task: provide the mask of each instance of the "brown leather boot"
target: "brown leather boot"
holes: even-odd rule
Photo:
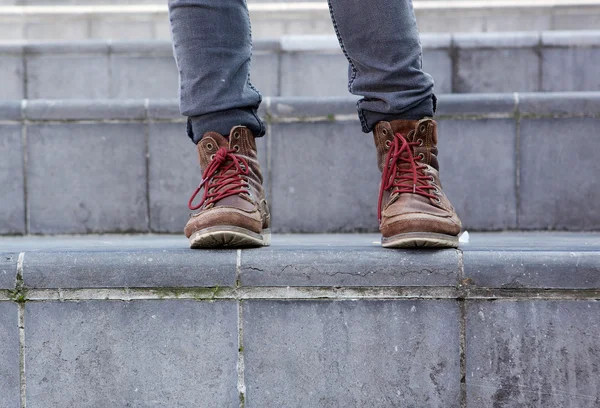
[[[249,129],[239,126],[231,130],[229,140],[214,131],[206,133],[197,146],[202,172],[202,181],[192,196],[188,204],[191,211],[200,209],[198,213],[192,215],[185,228],[185,233],[189,240],[191,248],[242,247],[270,245],[271,236],[270,229],[270,216],[262,184],[263,180],[258,160],[254,136]],[[205,189],[200,204],[194,206],[193,202],[201,189]]]
[[[434,247],[458,247],[458,235],[461,230],[461,223],[454,209],[442,190],[439,174],[439,167],[437,157],[437,125],[434,120],[427,118],[419,121],[403,120],[377,123],[374,133],[379,168],[382,173],[379,201],[379,220],[382,236],[382,246],[389,248]]]

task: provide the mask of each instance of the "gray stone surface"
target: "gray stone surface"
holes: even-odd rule
[[[356,110],[356,101],[360,98],[352,96],[347,96],[343,97],[321,97],[315,102],[315,98],[305,97],[289,97],[271,98],[270,102],[269,113],[275,120],[288,118],[301,119],[316,117],[326,118],[335,115],[357,115]]]
[[[449,49],[425,49],[423,51],[423,70],[433,77],[435,82],[435,93],[448,93],[452,92],[452,63],[449,51]]]
[[[546,92],[573,91],[600,91],[600,78],[588,67],[600,65],[600,47],[551,48],[545,47],[542,50],[542,85],[541,90]]]
[[[285,302],[244,302],[244,339],[245,379],[247,390],[246,407],[364,407],[433,406],[460,407],[460,385],[458,325],[458,306],[455,302],[398,301]]]
[[[0,100],[22,99],[24,95],[24,90],[23,86],[24,82],[24,70],[22,52],[22,46],[9,44],[0,45],[0,89],[2,90],[0,93]]]
[[[358,122],[353,121],[335,122],[320,122],[317,127],[309,122],[272,124],[273,145],[272,150],[272,220],[274,230],[280,232],[328,232],[377,231],[377,205],[379,174],[376,163],[376,155],[371,136],[362,133]],[[318,167],[308,163],[319,163]]]
[[[478,287],[501,288],[570,289],[595,289],[600,288],[600,253],[594,252],[567,251],[563,250],[547,251],[541,250],[534,253],[518,250],[521,248],[515,247],[507,251],[471,251],[463,247],[464,272],[466,277],[471,279],[473,284]]]
[[[25,219],[25,198],[22,137],[22,128],[20,125],[4,124],[0,124],[0,226],[0,234],[22,234],[26,232]]]
[[[522,39],[524,44],[518,44],[519,39],[512,40],[506,45],[507,38],[483,40],[486,44],[479,44],[484,37],[476,37],[472,35],[458,36],[454,38],[456,48],[456,57],[454,77],[453,92],[465,93],[506,92],[523,92],[539,90],[539,73],[540,61],[539,56],[533,44],[529,44],[530,39]],[[474,48],[488,45],[492,48]]]
[[[472,230],[499,230],[515,228],[517,223],[516,214],[516,125],[514,119],[482,119],[476,120],[443,120],[439,122],[439,151],[440,175],[444,190],[457,211],[465,229]]]
[[[100,54],[42,55],[30,55],[26,56],[27,72],[27,86],[26,95],[28,99],[64,99],[68,98],[79,99],[100,99],[109,97],[108,56],[105,52]],[[76,69],[65,69],[66,66],[78,68]]]
[[[22,119],[22,100],[0,100],[0,120],[4,121],[5,120],[18,120]]]
[[[141,55],[135,54],[111,54],[109,64],[110,74],[109,97],[114,99],[135,98],[172,98],[177,97],[179,87],[178,82],[178,71],[173,55]]]
[[[492,407],[528,407],[561,408],[566,407],[591,408],[600,405],[600,385],[598,381],[600,362],[599,326],[600,303],[596,301],[568,301],[554,302],[546,301],[492,302],[469,302],[467,316],[466,359],[467,363],[466,377],[469,408]]]
[[[598,140],[598,130],[600,122],[598,118],[572,118],[568,119],[523,119],[520,125],[521,147],[519,229],[600,230],[600,208],[597,204],[600,200],[600,191],[597,187],[597,176],[600,172],[600,163],[597,159],[594,147]]]
[[[16,253],[2,252],[4,253],[0,253],[0,289],[7,289],[14,290],[16,285],[17,266],[18,254]]]
[[[117,101],[111,100],[37,100],[31,101],[27,100],[25,105],[24,116],[29,119],[38,120],[54,120],[58,121],[73,120],[131,120],[136,119],[140,120],[146,117],[145,105],[143,100],[121,100]]]
[[[287,53],[282,55],[281,80],[281,96],[344,96],[348,95],[348,61],[340,51],[336,52],[312,53],[297,52],[299,53]]]
[[[247,250],[242,252],[241,267],[241,281],[244,286],[327,286],[331,287],[352,286],[455,286],[458,282],[458,255],[455,250],[419,251],[390,251],[370,243],[363,246],[347,246],[341,243],[336,243],[334,238],[332,243],[325,248],[319,245],[307,248],[290,245],[286,246],[275,246],[265,249]]]
[[[236,251],[190,251],[184,244],[180,248],[168,251],[146,250],[123,250],[67,252],[36,252],[28,253],[24,261],[24,281],[26,286],[34,288],[120,288],[124,287],[139,288],[219,287],[234,286],[236,273]]]
[[[185,407],[195,406],[212,407],[232,407],[238,404],[236,363],[238,350],[236,306],[234,302],[157,301],[132,302],[87,301],[83,302],[55,302],[33,303],[27,306],[25,319],[26,327],[27,407],[78,407],[123,406],[137,407],[160,406]]]
[[[600,92],[561,92],[557,93],[545,92],[539,93],[519,93],[519,110],[520,114],[530,117],[543,116],[556,116],[560,115],[575,116],[597,116],[600,111]]]
[[[191,211],[187,207],[189,198],[202,179],[202,174],[198,162],[198,154],[196,148],[187,135],[185,123],[152,123],[149,127],[149,169],[150,229],[155,232],[173,232],[182,233]]]
[[[20,392],[19,347],[18,318],[16,303],[8,302],[0,302],[0,407],[5,408],[11,408],[20,406]]]
[[[40,233],[143,232],[148,230],[146,175],[146,151],[145,130],[142,124],[45,124],[28,126],[28,202],[30,214],[30,233]]]
[[[261,52],[257,52],[255,47],[253,51],[251,66],[251,79],[252,83],[259,91],[264,96],[280,96],[280,78],[279,55],[274,53]]]
[[[437,117],[468,116],[479,118],[487,115],[512,117],[517,110],[517,99],[514,94],[446,94],[438,96],[438,104]],[[537,96],[540,94],[530,94]]]

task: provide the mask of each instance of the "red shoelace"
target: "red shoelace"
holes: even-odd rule
[[[378,218],[381,222],[382,214],[382,204],[384,192],[392,188],[391,194],[400,193],[407,193],[418,194],[425,197],[437,199],[436,195],[430,193],[429,190],[437,188],[427,183],[431,180],[431,176],[423,174],[423,170],[427,169],[426,165],[417,161],[422,155],[413,156],[413,147],[419,146],[422,142],[408,142],[402,134],[396,133],[387,155],[383,172],[378,204]],[[404,163],[409,163],[409,168],[399,166]]]
[[[249,175],[249,166],[245,159],[236,155],[236,150],[230,150],[225,147],[221,147],[216,153],[209,165],[205,170],[202,176],[202,180],[200,184],[193,194],[188,203],[189,210],[197,210],[203,206],[216,202],[226,197],[236,195],[242,193],[247,193],[246,187],[247,183],[243,177]],[[193,202],[200,191],[204,186],[204,192],[202,200],[197,206],[193,206]]]

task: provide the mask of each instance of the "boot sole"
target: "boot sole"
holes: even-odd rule
[[[243,247],[248,248],[254,247],[269,246],[271,242],[271,234],[270,229],[264,229],[260,235],[244,228],[232,226],[220,226],[218,227],[213,227],[200,230],[191,235],[189,239],[190,248],[194,249],[209,248],[239,248]]]
[[[382,237],[382,246],[385,248],[458,248],[459,244],[459,240],[457,236],[445,235],[447,234],[429,233],[414,232],[410,233],[405,233],[386,238],[387,237]]]

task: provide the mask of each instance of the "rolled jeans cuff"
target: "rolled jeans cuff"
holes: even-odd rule
[[[266,130],[265,126],[256,113],[256,109],[250,108],[239,108],[229,110],[225,112],[216,112],[205,114],[200,116],[188,117],[187,128],[187,134],[194,143],[198,143],[204,134],[210,131],[216,132],[224,136],[228,136],[232,128],[236,126],[244,126],[248,128],[256,138],[264,136]]]
[[[433,117],[437,109],[437,98],[433,93],[431,95],[414,106],[401,113],[396,113],[392,114],[376,112],[367,110],[361,108],[361,100],[357,103],[359,119],[360,119],[362,129],[364,133],[368,133],[372,132],[376,124],[381,121],[406,120],[419,120],[426,117]]]

